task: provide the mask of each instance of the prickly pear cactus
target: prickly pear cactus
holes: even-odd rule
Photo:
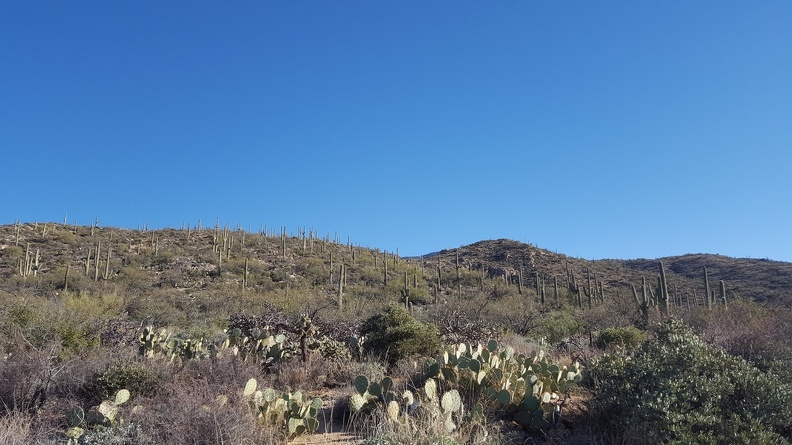
[[[396,395],[393,391],[393,382],[391,378],[386,376],[380,381],[371,381],[363,375],[359,375],[354,379],[353,383],[356,393],[351,396],[349,400],[350,409],[353,413],[357,413],[365,408],[373,406],[379,403],[389,404],[392,401],[396,401]]]
[[[290,392],[286,391],[279,394],[271,388],[266,388],[262,390],[257,390],[258,385],[256,379],[250,379],[246,384],[243,390],[243,397],[248,399],[249,407],[264,423],[282,428],[287,432],[288,436],[292,438],[302,434],[315,432],[319,426],[317,415],[321,410],[323,401],[319,398],[305,399],[300,391]]]
[[[290,358],[294,355],[295,349],[294,345],[288,343],[286,338],[283,334],[273,335],[269,335],[254,328],[252,335],[248,337],[243,335],[241,329],[230,329],[226,331],[227,339],[220,344],[219,349],[220,353],[229,353],[240,358],[245,362],[254,361],[266,367],[286,359]]]
[[[172,362],[179,360],[201,359],[209,356],[215,348],[213,344],[205,346],[203,339],[191,339],[181,334],[175,335],[164,328],[159,331],[155,331],[153,327],[146,327],[142,331],[139,337],[138,348],[140,355],[148,357],[162,356],[167,358]]]
[[[116,394],[113,400],[104,400],[98,405],[91,408],[85,413],[81,407],[75,407],[68,410],[66,416],[69,427],[65,432],[69,445],[79,443],[80,438],[85,434],[86,429],[98,426],[103,426],[110,427],[118,425],[121,421],[119,407],[128,401],[130,397],[130,392],[125,389],[121,389]]]
[[[535,351],[527,356],[523,354],[516,355],[512,347],[501,347],[496,340],[490,340],[486,346],[461,344],[448,346],[437,361],[429,365],[427,377],[436,377],[447,386],[456,387],[470,392],[482,394],[494,402],[504,411],[515,413],[516,420],[527,429],[544,429],[549,425],[549,421],[560,409],[560,394],[566,393],[582,378],[580,365],[563,366],[550,362],[543,351]],[[433,389],[425,390],[431,400]],[[533,409],[534,403],[538,403],[538,407]]]

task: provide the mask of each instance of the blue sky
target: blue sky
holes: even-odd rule
[[[0,0],[0,223],[64,220],[120,227],[177,227],[196,223],[251,227],[306,227],[366,246],[416,255],[486,239],[509,238],[581,258],[648,258],[699,252],[792,261],[792,4],[788,1],[555,1],[333,1],[142,2]]]

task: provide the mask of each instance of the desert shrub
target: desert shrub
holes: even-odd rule
[[[0,413],[7,412],[17,412],[36,413],[45,403],[50,393],[54,378],[63,368],[57,361],[59,347],[56,342],[49,345],[40,349],[31,347],[18,349],[0,361]]]
[[[603,435],[620,437],[624,443],[665,444],[700,443],[705,444],[738,443],[772,444],[787,443],[792,436],[792,384],[779,380],[775,375],[762,372],[743,359],[706,343],[680,321],[671,319],[655,327],[655,338],[630,351],[621,350],[601,357],[590,365],[593,396],[590,402],[590,410],[594,424]]]
[[[361,263],[361,265],[350,265],[347,270],[347,274],[349,281],[357,281],[369,287],[373,287],[382,285],[384,278],[382,266],[376,268],[368,263]]]
[[[100,334],[109,319],[120,314],[123,308],[123,299],[115,295],[92,296],[85,293],[75,294],[67,293],[63,300],[63,309],[48,324],[60,340],[62,348],[61,353],[64,358],[79,355],[89,350],[97,348],[100,343]]]
[[[279,444],[284,443],[281,431],[258,422],[238,395],[243,385],[231,388],[227,383],[237,383],[236,378],[223,381],[214,380],[217,375],[208,375],[198,371],[212,371],[205,364],[197,363],[198,366],[166,384],[152,397],[136,398],[135,402],[140,404],[144,409],[130,412],[126,418],[129,422],[139,424],[145,437],[154,439],[154,443],[173,445],[186,445],[201,444],[205,445],[238,444]]]
[[[501,331],[495,324],[495,320],[485,320],[477,314],[475,304],[479,309],[481,305],[474,302],[466,302],[468,305],[435,305],[427,310],[428,316],[437,327],[444,344],[456,344],[461,342],[470,343],[477,343],[500,337]]]
[[[33,418],[25,413],[19,412],[12,412],[8,414],[0,417],[0,443],[4,445],[40,445],[55,444],[56,440],[52,437],[49,431],[43,430],[36,425]]]
[[[0,320],[0,332],[5,338],[2,347],[6,352],[12,352],[19,349],[38,349],[49,345],[56,340],[57,336],[53,329],[52,321],[58,318],[58,311],[57,304],[51,301],[30,295],[24,294],[22,298],[12,297],[3,302],[3,316]]]
[[[269,276],[272,282],[275,283],[289,282],[292,281],[293,275],[293,270],[290,268],[274,266],[274,264],[269,271]]]
[[[318,258],[307,258],[296,265],[296,273],[306,279],[314,285],[321,285],[328,282],[330,273],[329,266],[324,263],[325,262]],[[242,272],[239,273],[241,276]]]
[[[404,274],[402,273],[398,276],[393,276],[389,277],[388,284],[382,292],[381,296],[389,300],[396,300],[404,303],[406,296],[411,304],[416,304],[423,305],[431,303],[434,299],[430,292],[430,288],[422,281],[418,281],[418,286],[413,288],[413,280],[412,275],[408,275],[407,289],[405,287]]]
[[[86,430],[84,435],[79,438],[78,445],[127,445],[131,444],[140,445],[155,445],[159,443],[146,433],[143,430],[140,425],[133,423],[120,424],[112,427],[100,426],[96,428]]]
[[[469,270],[463,267],[460,271],[460,281],[464,289],[465,288],[476,288],[480,287],[482,276],[482,272],[479,270]],[[452,274],[454,281],[456,281],[455,270]]]
[[[605,329],[598,332],[595,341],[595,345],[602,349],[615,346],[631,349],[635,347],[647,339],[647,333],[633,326],[627,326],[625,327],[614,327]]]
[[[568,337],[581,333],[586,329],[586,324],[577,319],[570,310],[556,310],[541,314],[536,322],[536,326],[533,333],[535,337],[544,337],[547,342],[551,344],[557,343]]]
[[[15,245],[13,246],[7,246],[0,250],[0,258],[2,258],[4,264],[7,264],[13,267],[15,267],[19,258],[24,258],[25,249],[21,246]]]
[[[140,294],[130,293],[126,303],[126,310],[130,319],[136,321],[143,321],[147,324],[162,326],[183,326],[188,325],[187,321],[187,314],[178,307],[180,306],[184,307],[185,301],[188,297],[178,292],[160,290],[155,292],[150,291]]]
[[[30,442],[29,439],[31,427],[31,417],[18,413],[13,413],[10,415],[4,416],[0,416],[0,443],[11,445],[22,445]]]
[[[593,330],[598,330],[615,326],[623,326],[636,325],[639,321],[639,310],[632,296],[618,294],[607,294],[603,303],[595,303],[591,309],[588,309],[587,296],[583,295],[584,300],[583,305],[586,309],[580,312],[579,316],[588,327]],[[650,319],[659,316],[659,311],[650,311]]]
[[[737,298],[729,302],[729,310],[708,310],[703,308],[692,312],[688,317],[689,322],[700,332],[703,337],[732,354],[745,358],[762,370],[785,373],[788,378],[792,378],[792,344],[789,340],[792,336],[792,308],[760,304],[753,301]]]
[[[364,349],[369,352],[386,357],[391,364],[401,359],[418,355],[433,355],[439,352],[441,344],[437,329],[434,325],[416,320],[402,305],[390,305],[384,312],[373,316],[364,321],[361,327],[361,333],[365,338]]]
[[[68,230],[61,230],[54,232],[53,238],[58,241],[62,243],[71,245],[78,244],[79,238],[72,231]]]
[[[428,409],[418,408],[409,418],[409,422],[395,422],[388,418],[385,410],[373,410],[368,417],[356,419],[355,431],[361,436],[365,437],[362,445],[395,445],[412,444],[421,445],[425,444],[448,445],[470,444],[489,445],[496,445],[517,443],[509,440],[495,425],[483,424],[477,421],[461,422],[457,429],[449,433],[442,416],[434,416]]]
[[[419,282],[419,287],[410,287],[408,291],[409,301],[414,304],[425,305],[432,303],[435,300],[431,292],[431,288],[427,286],[421,286]]]
[[[97,390],[101,399],[109,399],[121,389],[126,389],[135,395],[142,395],[151,394],[160,384],[164,380],[165,376],[161,370],[149,363],[134,361],[126,359],[122,359],[113,363],[103,372],[96,376],[96,384]]]
[[[70,319],[61,319],[56,322],[54,329],[60,339],[62,348],[61,353],[61,358],[69,358],[81,355],[90,350],[98,347],[100,342],[99,334],[97,330]]]
[[[381,362],[372,357],[364,357],[364,360],[359,362],[354,362],[350,365],[352,369],[351,374],[353,378],[358,375],[362,375],[366,377],[371,381],[381,381],[385,376],[387,369]]]

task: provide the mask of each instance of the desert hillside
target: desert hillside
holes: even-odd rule
[[[489,240],[410,258],[322,236],[309,229],[264,228],[252,233],[239,228],[190,226],[157,230],[19,222],[0,229],[0,444],[225,444],[229,443],[488,444],[563,444],[728,443],[736,436],[746,443],[787,443],[792,436],[792,309],[792,263],[698,254],[654,259],[586,261],[510,240]]]

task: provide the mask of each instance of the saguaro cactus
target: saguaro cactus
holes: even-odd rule
[[[105,268],[104,272],[102,276],[105,281],[109,279],[110,273],[110,268],[111,250],[111,246],[108,246],[107,254],[106,257]]]
[[[725,282],[722,280],[720,280],[720,287],[722,303],[723,303],[724,309],[728,309],[728,306],[726,296],[726,291]]]
[[[67,265],[64,277],[63,288],[64,292],[67,292],[68,290],[68,282],[70,269],[70,265],[67,264]]]
[[[704,279],[705,289],[705,297],[707,301],[707,307],[712,310],[712,299],[710,293],[710,287],[708,278],[708,274],[706,266],[703,266]]]
[[[670,307],[670,298],[664,266],[662,262],[659,262],[660,272],[660,298],[662,302],[662,308],[664,315],[668,315]]]
[[[249,268],[249,262],[248,258],[245,258],[244,269],[244,273],[242,281],[242,285],[243,289],[246,289],[248,284]]]
[[[95,282],[98,281],[99,275],[99,268],[101,244],[101,240],[97,240],[97,244],[95,256],[94,279]]]
[[[343,291],[345,272],[346,274],[344,262],[339,267],[339,275],[338,298],[338,302],[339,310],[343,310]]]
[[[633,295],[636,302],[641,313],[642,324],[644,327],[648,325],[649,316],[648,311],[648,303],[646,297],[645,288],[641,299],[639,299],[637,291],[635,287],[636,286],[632,286]]]

